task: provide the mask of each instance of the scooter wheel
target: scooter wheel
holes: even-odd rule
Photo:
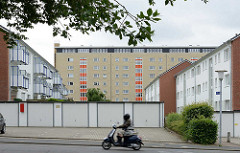
[[[141,148],[141,143],[139,142],[137,142],[133,144],[132,148],[135,150],[140,150]]]
[[[103,141],[102,144],[103,149],[107,150],[111,148],[111,143],[106,141]]]

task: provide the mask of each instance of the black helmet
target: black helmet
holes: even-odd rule
[[[129,119],[130,117],[130,115],[129,114],[125,114],[123,118],[124,118],[125,121]]]

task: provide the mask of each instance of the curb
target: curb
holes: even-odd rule
[[[96,147],[101,146],[101,142],[100,140],[86,139],[71,139],[65,138],[67,139],[51,138],[44,138],[22,137],[0,137],[1,138],[6,138],[15,139],[13,138],[20,139],[29,139],[42,140],[46,139],[53,140],[65,140],[76,141],[74,144],[74,142],[67,143],[53,142],[28,142],[18,141],[1,141],[1,139],[0,138],[0,143],[11,144],[9,143],[20,144],[28,144],[45,145],[60,145],[77,146],[94,146]],[[188,149],[205,150],[214,150],[231,151],[240,151],[240,147],[239,149],[224,148],[218,147],[220,148],[215,147],[211,148],[193,147],[189,146],[175,147],[177,146],[167,146],[155,145],[147,144],[150,142],[146,143],[141,147],[146,148],[153,148],[170,149],[183,149],[190,150]],[[77,142],[78,141],[83,141],[81,142],[75,143]],[[99,144],[96,143],[100,142],[99,143]],[[83,143],[84,142],[86,143]]]

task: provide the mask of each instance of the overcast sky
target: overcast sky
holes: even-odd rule
[[[178,0],[173,7],[164,5],[164,0],[154,0],[157,2],[153,9],[158,9],[162,20],[155,24],[153,24],[153,29],[155,29],[155,34],[153,38],[153,42],[146,41],[138,45],[139,46],[179,46],[197,45],[204,46],[218,46],[240,32],[240,21],[239,12],[240,0],[209,0],[209,3],[205,4],[200,0],[189,0],[186,2],[183,0]],[[80,45],[89,46],[127,46],[127,39],[120,40],[117,36],[102,32],[92,33],[89,35],[84,35],[79,32],[71,31],[72,36],[70,41],[67,39],[52,36],[52,27],[48,27],[47,25],[36,25],[34,29],[29,30],[26,34],[29,39],[24,41],[27,43],[36,51],[52,64],[54,63],[54,42],[59,42],[63,46],[82,46]],[[142,10],[146,10],[148,7],[148,0],[118,0],[133,14],[135,14]],[[0,24],[6,27],[6,23],[4,20],[0,20]]]

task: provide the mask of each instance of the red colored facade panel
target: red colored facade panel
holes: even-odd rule
[[[160,83],[160,101],[163,101],[164,103],[164,115],[166,115],[173,112],[176,112],[176,82],[175,75],[179,72],[186,68],[187,67],[191,65],[189,62],[186,61],[184,62],[173,69],[165,74],[161,76],[159,81]]]
[[[232,46],[231,50],[232,50],[231,56],[231,60],[232,78],[232,109],[235,110],[240,110],[240,59],[240,37],[238,37],[238,38],[232,41]]]
[[[1,71],[0,80],[0,101],[7,101],[9,97],[9,51],[7,47],[7,45],[3,39],[4,33],[0,32],[0,73]]]

